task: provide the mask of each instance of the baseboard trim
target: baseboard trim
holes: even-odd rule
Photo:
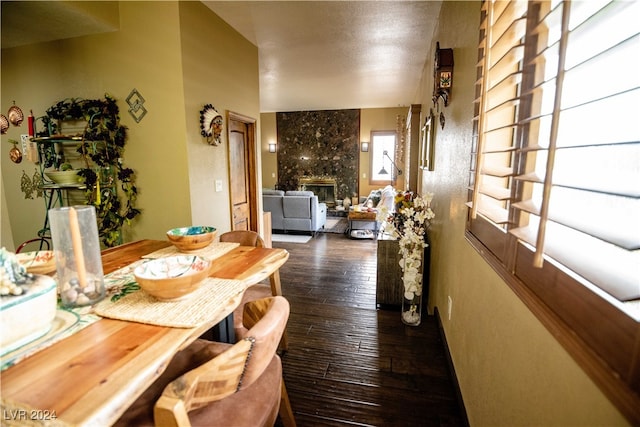
[[[460,388],[452,358],[447,341],[438,307],[434,307],[434,314],[436,318],[440,335],[443,342],[448,366],[452,376],[452,380],[458,402],[463,423],[465,427],[470,427],[466,409]]]

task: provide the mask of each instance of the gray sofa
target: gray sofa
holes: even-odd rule
[[[271,212],[272,231],[281,230],[285,232],[292,231],[299,231],[310,232],[312,235],[325,226],[326,222],[327,208],[326,203],[320,203],[317,196],[312,191],[287,191],[263,189],[262,193],[263,201],[263,210],[266,212]]]

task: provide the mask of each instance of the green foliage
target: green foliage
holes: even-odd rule
[[[115,293],[112,295],[111,300],[112,302],[116,302],[123,297],[129,294],[140,290],[141,289],[138,283],[134,281],[135,282],[130,282],[123,285],[119,288],[115,289]]]
[[[56,103],[46,111],[46,115],[42,119],[46,129],[37,136],[50,136],[59,134],[62,121],[82,121],[86,123],[78,150],[85,162],[85,167],[79,170],[78,175],[82,177],[87,188],[86,192],[87,204],[95,205],[98,221],[98,227],[102,243],[109,248],[121,243],[121,229],[124,224],[130,225],[131,221],[141,213],[135,206],[137,195],[137,188],[135,184],[135,172],[123,165],[124,149],[127,137],[127,128],[120,124],[119,109],[114,98],[105,93],[105,99],[90,99],[68,98]],[[54,156],[47,156],[44,161],[44,167],[53,166],[57,168],[61,166]]]

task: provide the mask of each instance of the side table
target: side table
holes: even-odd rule
[[[349,235],[352,230],[360,228],[354,227],[354,223],[362,222],[365,223],[373,223],[374,239],[377,239],[378,235],[378,231],[379,225],[377,219],[377,212],[373,211],[360,211],[350,210],[348,214],[348,226],[347,231]]]

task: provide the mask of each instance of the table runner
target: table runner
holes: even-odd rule
[[[162,326],[187,328],[196,327],[210,319],[215,311],[224,307],[225,302],[241,293],[246,289],[243,281],[214,278],[207,278],[199,288],[185,299],[178,301],[160,301],[144,292],[140,291],[133,275],[134,268],[150,259],[172,256],[180,253],[174,245],[143,256],[142,259],[111,273],[105,277],[105,286],[107,290],[107,297],[94,307],[94,312],[99,316]],[[236,242],[214,242],[201,250],[191,252],[190,255],[197,255],[213,261],[240,245]]]
[[[197,255],[210,260],[216,259],[239,246],[239,243],[231,242],[222,242],[216,241],[204,248],[195,251],[191,251],[187,253],[181,252],[173,245],[165,248],[160,249],[144,256],[142,258],[152,259],[165,257],[180,254]]]
[[[95,313],[101,316],[121,320],[132,321],[162,326],[186,328],[197,327],[215,317],[215,313],[223,309],[228,301],[244,292],[246,284],[239,280],[212,278],[207,278],[197,290],[186,298],[178,301],[160,301],[142,291],[130,293],[114,301],[110,299],[104,299],[95,306]]]

